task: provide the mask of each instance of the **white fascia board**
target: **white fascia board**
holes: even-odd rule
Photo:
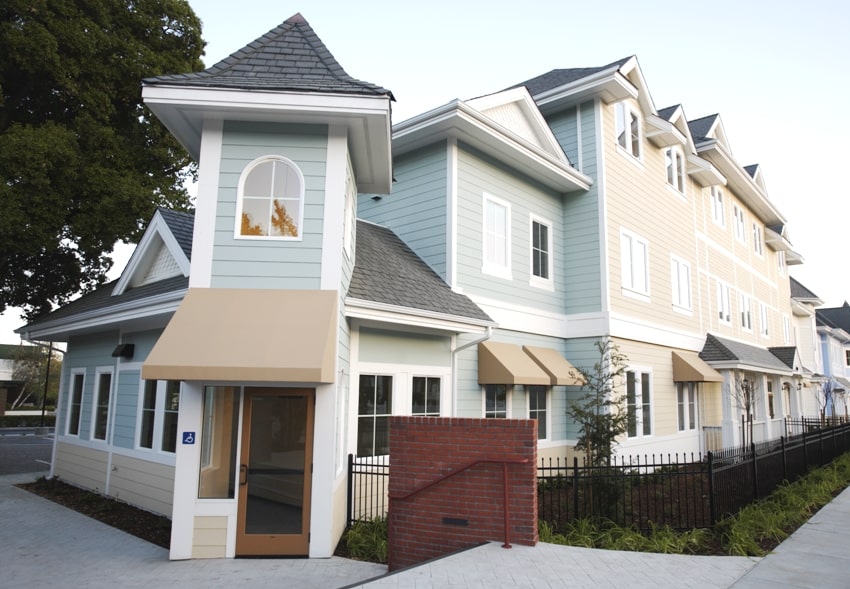
[[[469,319],[447,314],[398,306],[346,297],[344,313],[347,318],[354,318],[362,320],[438,330],[439,331],[457,333],[486,333],[487,329],[495,326],[495,322],[469,318]]]
[[[720,171],[708,161],[697,155],[689,154],[686,156],[687,164],[687,173],[695,179],[701,186],[726,185],[726,179]]]
[[[391,109],[389,96],[364,96],[345,94],[253,90],[249,91],[197,87],[144,85],[142,91],[143,100],[197,161],[200,155],[200,140],[204,120],[222,120],[295,123],[303,124],[342,125],[348,127],[359,188],[365,192],[389,194],[391,184],[390,138],[391,126]]]
[[[816,315],[814,307],[824,304],[823,302],[818,300],[815,302],[807,300],[802,300],[793,298],[790,300],[792,313],[796,317],[803,317],[810,318]]]
[[[733,370],[758,373],[763,374],[773,374],[783,376],[793,376],[797,374],[792,368],[780,369],[773,367],[767,367],[742,363],[738,361],[724,361],[720,362],[712,361],[707,362],[709,366],[719,371],[724,370]]]
[[[108,330],[114,325],[175,312],[186,295],[187,289],[181,289],[139,301],[135,301],[100,309],[45,323],[31,330],[16,330],[25,340],[47,340],[55,337],[57,341],[64,341],[68,334],[96,330]]]
[[[393,155],[400,155],[439,140],[455,138],[501,161],[558,192],[569,192],[589,189],[592,179],[571,167],[566,161],[562,161],[497,125],[489,118],[459,101],[453,102],[406,121],[394,128],[393,137]]]
[[[639,91],[631,82],[620,73],[617,65],[575,81],[546,91],[534,96],[535,101],[543,113],[554,111],[563,103],[573,104],[599,97],[606,103],[611,103],[630,98],[635,99],[639,98]]]
[[[738,196],[757,213],[762,222],[768,225],[785,224],[786,220],[746,171],[737,163],[720,143],[714,139],[709,139],[697,145],[698,153],[717,167],[727,180],[727,185],[736,190]]]
[[[647,130],[646,134],[646,138],[652,141],[657,147],[662,148],[676,145],[687,146],[688,140],[686,136],[671,122],[661,118],[653,114],[645,116],[647,124],[651,129]]]

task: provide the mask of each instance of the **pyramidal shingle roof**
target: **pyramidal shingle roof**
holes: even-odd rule
[[[371,95],[379,96],[386,95],[393,97],[390,91],[379,86],[353,78],[346,73],[301,14],[297,13],[269,32],[223,60],[201,72],[159,76],[144,80],[145,84],[159,85],[226,88],[256,90],[299,91]]]
[[[490,317],[466,296],[455,292],[390,229],[367,222],[358,219],[356,242],[356,261],[347,296],[356,299],[433,312],[480,321],[491,321]]]
[[[512,87],[525,86],[533,97],[534,96],[555,88],[568,84],[607,69],[614,67],[618,68],[625,64],[633,56],[629,56],[603,66],[595,67],[556,69],[518,84]]]

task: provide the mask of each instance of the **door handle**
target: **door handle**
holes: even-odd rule
[[[240,473],[239,486],[243,486],[247,484],[247,467],[245,464],[241,464],[240,467]]]

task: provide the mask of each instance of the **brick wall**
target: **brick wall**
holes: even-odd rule
[[[538,541],[536,480],[537,420],[434,418],[397,416],[391,418],[389,435],[391,468],[389,480],[388,562],[389,570],[395,570],[489,541],[505,542],[505,522],[503,472],[503,464],[478,464],[408,498],[401,497],[478,460],[527,461],[507,465],[507,481],[509,516],[508,533],[510,544],[534,545]]]

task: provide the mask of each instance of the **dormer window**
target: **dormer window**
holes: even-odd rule
[[[303,218],[304,180],[301,171],[292,161],[280,156],[268,156],[253,161],[244,170],[240,178],[238,192],[238,208],[236,218],[236,236],[242,238],[253,238],[300,239]]]
[[[665,152],[667,175],[667,183],[680,193],[684,195],[685,187],[684,179],[685,177],[685,171],[684,158],[681,150],[675,147],[670,147]]]
[[[619,146],[626,150],[629,154],[638,159],[641,157],[640,142],[640,116],[634,111],[624,102],[617,102],[615,106],[616,134]]]

